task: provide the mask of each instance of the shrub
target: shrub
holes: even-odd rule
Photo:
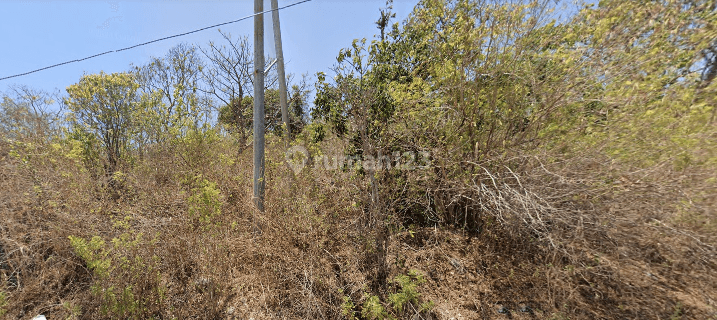
[[[399,292],[389,295],[389,300],[398,313],[402,313],[405,305],[410,304],[418,305],[420,294],[417,290],[417,286],[425,282],[425,280],[421,274],[416,270],[411,269],[407,275],[397,275],[394,280],[401,288]]]
[[[220,195],[221,193],[216,184],[199,176],[196,179],[196,187],[192,189],[192,195],[188,198],[189,214],[191,218],[196,220],[205,227],[212,223],[213,219],[221,214],[221,200]]]
[[[156,256],[151,259],[144,259],[137,250],[145,245],[141,232],[133,236],[127,232],[118,237],[111,240],[112,245],[108,245],[98,236],[93,236],[90,242],[78,237],[70,236],[70,242],[75,252],[86,264],[88,269],[92,270],[97,279],[90,287],[92,295],[98,298],[100,303],[100,311],[103,315],[115,318],[143,319],[159,311],[151,308],[161,304],[165,290],[159,281],[156,265],[158,262]]]
[[[109,253],[105,248],[105,242],[99,236],[94,236],[89,242],[79,237],[69,236],[70,243],[76,254],[85,261],[88,268],[96,274],[99,278],[103,279],[109,276],[111,264],[111,259],[108,257]]]
[[[350,297],[348,296],[344,296],[343,298],[343,302],[341,306],[342,314],[345,318],[351,320],[355,320],[357,319],[356,315],[355,306]]]
[[[364,301],[362,311],[361,313],[364,318],[372,320],[374,319],[381,320],[386,319],[390,319],[390,315],[388,315],[387,311],[383,306],[378,296],[372,295],[368,295],[366,300]]]

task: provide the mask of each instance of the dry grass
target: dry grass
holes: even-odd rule
[[[680,201],[709,187],[692,181],[704,181],[705,172],[630,172],[596,156],[548,162],[549,156],[511,158],[498,165],[482,164],[475,179],[465,182],[418,179],[431,172],[386,173],[381,179],[383,216],[371,210],[367,179],[348,171],[305,170],[294,176],[284,165],[280,146],[272,144],[267,161],[267,212],[256,212],[251,204],[250,150],[238,155],[228,140],[192,153],[201,156],[191,161],[176,155],[176,150],[158,150],[126,171],[116,189],[108,191],[102,179],[93,179],[79,162],[64,157],[66,150],[41,145],[16,151],[33,157],[26,160],[10,155],[8,143],[2,146],[0,170],[2,208],[0,290],[7,294],[6,319],[25,319],[40,313],[55,318],[95,319],[99,318],[318,319],[346,318],[342,310],[345,296],[351,299],[357,317],[369,295],[377,296],[386,308],[401,318],[476,319],[580,319],[645,318],[708,319],[717,315],[717,296],[713,222],[705,222],[714,212],[714,198],[692,203]],[[190,178],[200,175],[220,189],[221,214],[206,223],[188,214],[195,185]],[[392,279],[415,268],[427,279],[418,286],[422,302],[433,301],[431,312],[419,312],[418,304],[412,304],[400,313],[390,307],[389,296],[402,290]],[[69,235],[86,239],[99,235],[105,241],[114,269],[104,278],[90,268],[69,243]],[[109,303],[91,288],[96,285],[106,290],[129,287],[136,309],[104,312]],[[128,241],[139,239],[136,245],[111,245],[125,233]]]

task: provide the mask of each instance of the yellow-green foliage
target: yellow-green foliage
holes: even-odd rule
[[[516,260],[509,273],[486,267],[486,275],[518,282],[532,264],[557,263],[554,273],[533,277],[533,291],[547,291],[554,301],[544,315],[565,310],[570,318],[581,312],[600,318],[670,317],[663,309],[676,299],[665,295],[639,301],[630,298],[650,290],[630,286],[627,297],[591,304],[589,300],[632,281],[630,273],[604,279],[594,273],[615,271],[589,259],[609,245],[627,249],[607,252],[604,259],[623,258],[632,266],[678,266],[687,261],[695,273],[692,280],[709,279],[709,259],[688,259],[696,252],[710,252],[715,232],[681,232],[684,223],[715,231],[714,207],[717,158],[717,82],[706,75],[717,69],[717,18],[714,1],[642,1],[604,0],[565,23],[550,20],[549,1],[421,0],[403,24],[398,24],[379,41],[354,40],[350,48],[339,51],[336,78],[319,72],[312,121],[289,142],[271,134],[281,132],[277,113],[269,112],[266,161],[267,211],[258,214],[251,206],[250,96],[219,109],[219,127],[205,120],[213,103],[199,95],[197,78],[178,77],[192,50],[179,53],[177,61],[157,60],[135,73],[86,75],[67,89],[68,123],[60,136],[39,138],[30,127],[3,129],[3,123],[22,124],[30,109],[18,109],[12,122],[0,120],[0,131],[7,132],[0,143],[10,148],[0,176],[8,196],[8,244],[23,244],[26,230],[45,230],[34,253],[16,255],[28,289],[56,278],[84,282],[79,289],[60,293],[0,292],[0,315],[16,312],[15,303],[41,307],[44,300],[79,302],[89,317],[128,319],[187,317],[221,318],[224,307],[254,295],[252,309],[267,300],[257,295],[266,288],[279,288],[293,303],[262,306],[292,318],[330,318],[340,313],[347,319],[390,319],[430,313],[434,305],[421,294],[424,277],[416,269],[387,279],[410,264],[401,253],[392,264],[386,250],[437,238],[436,246],[416,246],[418,256],[440,246],[450,249],[475,236],[477,246],[500,261]],[[369,156],[426,152],[431,152],[431,170],[363,170],[319,169],[325,160],[340,154]],[[82,232],[75,220],[100,219],[93,228],[98,236],[69,236],[71,250],[45,250],[46,238]],[[243,288],[230,288],[212,280],[227,274],[253,270],[269,261],[271,268],[241,278]],[[286,145],[309,154],[295,153],[294,161],[314,165],[294,174],[286,167]],[[589,296],[571,294],[580,285],[580,274],[597,282]],[[463,228],[464,233],[443,241],[438,228]],[[511,293],[494,289],[486,302],[505,300]],[[113,197],[96,196],[102,183],[114,185]],[[341,300],[331,299],[339,285],[352,291]],[[278,90],[269,89],[266,103],[276,108]],[[681,281],[693,285],[686,292],[699,292],[702,281]],[[669,268],[664,268],[666,287],[674,284]],[[436,261],[418,261],[424,270]],[[435,294],[451,297],[445,286]],[[316,297],[328,301],[314,309]],[[315,280],[311,295],[305,284]],[[624,258],[624,252],[646,253]],[[665,245],[651,247],[657,237]],[[163,69],[175,74],[162,78]],[[151,241],[145,235],[160,232]],[[87,269],[74,267],[79,260]],[[554,276],[562,285],[552,286]]]
[[[406,306],[411,304],[417,308],[419,312],[429,312],[433,307],[433,301],[428,301],[419,305],[420,297],[417,287],[426,281],[423,277],[417,270],[412,269],[406,274],[401,274],[395,277],[394,282],[401,288],[395,293],[389,294],[388,299],[392,308],[391,314],[384,306],[378,296],[367,294],[364,295],[364,302],[362,305],[361,314],[364,319],[376,319],[380,320],[387,319],[394,319],[394,315],[399,316],[403,314]],[[354,319],[354,314],[353,310],[354,305],[349,297],[344,297],[344,302],[342,305],[342,313],[348,319]]]
[[[353,302],[349,296],[344,296],[343,299],[344,303],[343,301],[341,308],[342,310],[342,314],[346,319],[351,320],[355,320],[357,319],[356,315],[356,311],[354,311],[355,306]]]
[[[101,312],[113,318],[120,318],[141,319],[148,306],[159,303],[163,298],[164,289],[159,283],[158,275],[155,267],[158,262],[156,258],[147,260],[137,253],[145,242],[141,233],[134,235],[125,233],[111,240],[112,245],[107,245],[101,237],[95,236],[89,241],[79,237],[69,236],[70,242],[76,254],[82,259],[97,278],[91,289],[92,294],[98,297],[101,302]]]
[[[365,319],[375,320],[391,319],[390,315],[388,314],[386,310],[383,306],[378,296],[371,295],[367,295],[366,299],[363,304],[361,314]]]
[[[215,153],[215,145],[220,142],[221,138],[218,133],[207,125],[196,129],[189,129],[180,136],[171,139],[171,142],[177,153],[181,158],[187,167],[200,170],[217,161],[219,157]]]
[[[2,316],[8,311],[6,310],[7,304],[7,297],[5,292],[0,291],[0,316]]]
[[[403,36],[416,42],[406,48],[408,56],[428,60],[423,71],[431,76],[413,77],[410,82],[396,82],[390,86],[391,95],[400,106],[398,115],[407,121],[395,128],[395,134],[430,146],[431,140],[438,139],[449,145],[452,152],[447,157],[463,160],[518,144],[530,138],[529,126],[536,127],[564,93],[565,70],[575,63],[561,59],[562,63],[554,63],[554,52],[545,48],[551,43],[561,42],[565,30],[548,26],[540,28],[537,19],[543,15],[537,7],[537,2],[522,4],[487,4],[469,1],[422,1],[410,15]]]
[[[128,149],[136,113],[139,106],[136,96],[136,91],[139,86],[134,80],[133,75],[126,73],[118,73],[106,74],[102,72],[98,74],[84,75],[78,83],[67,87],[68,97],[64,100],[72,112],[70,117],[79,132],[85,132],[95,136],[102,145],[108,171],[113,172],[117,165]]]
[[[71,236],[69,236],[70,243],[77,255],[84,260],[88,268],[94,272],[96,276],[102,279],[108,277],[109,275],[111,264],[111,259],[108,257],[109,253],[105,248],[105,242],[98,236],[94,236],[89,242],[82,238]]]
[[[67,138],[62,141],[68,145],[70,149],[66,155],[68,158],[78,160],[82,162],[88,170],[92,172],[99,167],[100,156],[98,150],[100,143],[95,135],[91,134],[79,126],[74,126],[66,132]]]
[[[221,214],[221,192],[217,187],[216,183],[210,181],[199,176],[195,178],[197,186],[192,189],[192,195],[188,198],[189,211],[190,217],[197,219],[203,225],[211,224],[213,219]]]
[[[103,288],[98,285],[94,285],[91,289],[92,293],[102,299],[102,304],[100,310],[101,314],[117,317],[128,317],[131,319],[140,319],[137,315],[141,310],[140,301],[136,299],[132,291],[132,285],[119,290],[115,287]]]

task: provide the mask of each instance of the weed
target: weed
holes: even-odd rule
[[[215,218],[221,214],[221,204],[220,191],[215,183],[199,176],[195,178],[197,186],[192,189],[192,194],[187,201],[189,206],[189,214],[193,219],[197,219],[200,224],[205,228],[209,226]]]
[[[398,313],[402,313],[406,304],[418,304],[418,300],[420,295],[417,290],[417,286],[425,282],[423,276],[416,270],[411,269],[407,275],[397,275],[394,280],[401,288],[399,292],[389,295],[389,300]]]
[[[97,275],[101,279],[108,277],[111,263],[111,259],[107,257],[109,253],[108,251],[104,249],[105,243],[100,237],[94,236],[89,242],[79,237],[69,236],[70,243],[76,254],[85,261],[87,267]]]
[[[8,303],[7,300],[7,296],[5,292],[1,291],[0,292],[0,316],[2,316],[7,312],[6,308]]]
[[[355,308],[354,304],[349,296],[344,296],[343,298],[343,302],[341,306],[342,314],[346,319],[351,320],[357,320]]]
[[[366,295],[361,314],[366,319],[372,320],[374,319],[378,320],[391,319],[385,308],[383,306],[378,296],[372,295]]]
[[[435,303],[432,301],[428,301],[423,303],[419,306],[419,312],[424,313],[430,312],[435,307]]]
[[[66,320],[72,320],[77,319],[81,316],[82,312],[82,310],[80,306],[73,304],[69,302],[63,302],[62,305],[63,309],[69,314]]]
[[[146,261],[139,255],[134,254],[144,242],[141,232],[133,236],[129,233],[125,233],[111,240],[111,246],[106,244],[99,236],[92,237],[90,241],[74,236],[69,237],[71,245],[78,256],[84,260],[87,266],[97,278],[90,291],[95,296],[99,298],[101,311],[103,315],[115,318],[129,318],[136,319],[143,318],[147,311],[147,306],[161,303],[165,296],[165,289],[159,283],[159,277],[155,277],[155,269],[154,265],[158,263],[157,258]]]
[[[674,307],[674,309],[673,313],[670,318],[670,320],[677,320],[682,319],[683,310],[682,309],[682,304],[678,302]]]

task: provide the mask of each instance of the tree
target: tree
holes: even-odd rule
[[[244,145],[251,133],[253,108],[251,103],[247,104],[246,97],[253,96],[253,52],[247,37],[238,37],[235,41],[231,35],[220,31],[227,44],[221,45],[210,42],[207,48],[199,48],[209,62],[202,72],[203,78],[207,85],[203,91],[218,101],[220,122],[231,126],[230,130],[239,136],[240,144]],[[270,71],[265,76],[265,94],[269,94],[278,80],[276,73]],[[267,117],[271,117],[272,113],[269,109],[268,102],[266,108]],[[267,68],[271,62],[271,59],[265,59]],[[268,126],[273,126],[273,121],[266,121]]]
[[[556,57],[548,47],[551,42],[560,41],[563,34],[545,20],[547,14],[541,1],[522,4],[495,4],[476,1],[427,1],[420,2],[407,20],[398,42],[403,42],[414,77],[405,85],[396,85],[393,96],[401,103],[401,112],[415,129],[402,126],[397,132],[406,138],[426,136],[440,138],[431,145],[451,147],[455,162],[467,158],[481,158],[487,154],[529,142],[545,117],[566,100],[565,93],[571,85],[566,82],[566,72],[574,63],[568,60],[561,65],[550,62]]]
[[[230,132],[235,133],[240,140],[240,145],[245,145],[245,143],[251,130],[251,123],[253,99],[249,96],[246,96],[241,99],[237,97],[233,98],[231,102],[219,108],[218,115],[218,122],[223,125]]]
[[[380,17],[376,24],[381,32],[381,41],[373,41],[367,47],[365,39],[354,39],[350,47],[340,50],[337,59],[337,65],[332,69],[336,75],[332,82],[327,82],[325,73],[318,73],[317,93],[315,100],[315,106],[311,113],[313,119],[322,121],[330,125],[335,133],[340,136],[348,136],[351,142],[349,153],[363,158],[363,165],[359,172],[368,181],[366,197],[363,201],[368,205],[368,223],[376,234],[374,238],[376,249],[372,254],[368,268],[373,269],[372,286],[375,291],[386,285],[388,270],[386,261],[389,218],[387,205],[389,197],[380,192],[379,183],[382,175],[380,170],[386,163],[382,156],[386,156],[387,146],[384,139],[386,130],[392,124],[395,108],[395,104],[388,91],[388,84],[392,81],[401,82],[396,77],[396,69],[390,62],[390,54],[382,54],[389,45],[385,38],[385,30],[394,14],[391,13],[391,1],[387,1],[387,7],[380,10]]]
[[[0,102],[0,131],[5,137],[17,140],[26,140],[30,139],[39,140],[46,139],[58,128],[58,124],[62,110],[62,106],[54,106],[56,101],[57,94],[53,94],[40,90],[30,88],[23,85],[21,86],[11,86],[9,92],[2,95],[2,99]]]
[[[475,194],[472,183],[491,174],[485,170],[504,170],[503,155],[533,148],[541,142],[538,138],[542,128],[551,125],[552,115],[561,108],[581,98],[575,94],[588,85],[583,82],[568,83],[573,75],[580,72],[581,60],[564,58],[570,45],[572,28],[548,22],[547,1],[505,3],[464,0],[422,0],[402,24],[394,24],[380,41],[374,41],[367,47],[363,41],[355,40],[352,47],[339,52],[335,78],[331,83],[320,73],[313,117],[326,123],[340,136],[348,135],[358,154],[377,156],[411,151],[415,154],[430,154],[430,169],[410,172],[384,171],[379,174],[371,174],[371,203],[390,200],[393,194],[401,193],[403,199],[384,211],[397,210],[395,216],[410,214],[419,220],[478,225],[479,218],[456,214],[455,207],[464,206],[465,212],[486,210],[483,194]],[[392,179],[408,181],[417,187],[413,190],[390,190]],[[383,10],[377,27],[387,29],[389,12]],[[379,193],[374,190],[380,180],[384,189]]]
[[[386,29],[389,25],[390,19],[395,18],[395,13],[392,12],[393,6],[392,7],[393,0],[386,0],[386,7],[380,9],[380,17],[375,23],[377,27],[380,31],[380,37],[381,41],[385,41],[385,33]]]
[[[240,103],[237,97],[232,100],[231,104],[222,106],[219,110],[218,115],[218,120],[220,124],[224,124],[230,132],[234,132],[238,134],[241,139],[246,139],[251,131],[253,123],[253,97],[249,96],[244,96]],[[296,134],[302,130],[306,122],[304,110],[308,93],[306,86],[306,82],[302,80],[301,84],[293,85],[289,95],[289,113],[290,123],[292,127],[292,134]],[[265,90],[265,130],[273,133],[279,135],[283,134],[281,112],[278,89],[274,88],[269,88]]]
[[[118,73],[106,74],[102,72],[98,74],[84,75],[78,83],[67,87],[68,96],[64,101],[72,112],[71,116],[75,126],[87,131],[100,139],[106,158],[105,173],[110,174],[116,171],[120,160],[127,149],[130,141],[133,124],[133,118],[138,108],[137,93],[138,85],[134,80],[134,75],[127,73]]]
[[[570,23],[573,27],[564,34],[567,40],[556,44],[549,49],[555,60],[570,61],[573,71],[565,82],[571,84],[585,84],[568,92],[576,103],[582,98],[583,103],[569,104],[552,114],[553,140],[578,139],[599,142],[612,157],[639,167],[649,166],[659,163],[674,162],[678,168],[683,163],[693,161],[707,161],[715,156],[698,150],[710,150],[714,142],[710,137],[717,109],[715,96],[717,85],[713,80],[714,68],[714,31],[717,26],[714,1],[628,1],[606,0],[595,6],[587,6]]]
[[[301,132],[302,132],[308,121],[306,110],[308,106],[307,100],[309,93],[308,86],[306,80],[306,75],[303,75],[301,81],[297,84],[292,84],[288,102],[291,136],[295,136]]]
[[[305,74],[297,84],[292,84],[294,75],[290,74],[287,77],[287,83],[290,89],[287,95],[289,97],[288,101],[289,123],[292,135],[299,133],[303,128],[306,122],[304,109],[307,105],[306,100],[308,96],[308,92]],[[279,96],[279,89],[275,87],[265,90],[265,111],[266,117],[265,122],[266,126],[266,130],[273,132],[274,134],[281,135],[284,133],[282,128],[283,124]]]
[[[230,125],[230,130],[236,133],[240,140],[242,145],[244,145],[251,130],[249,130],[252,117],[248,112],[252,105],[245,103],[245,96],[249,96],[252,89],[252,69],[253,61],[251,48],[247,37],[239,37],[235,40],[232,40],[231,34],[220,32],[228,45],[217,46],[214,42],[209,42],[208,48],[199,48],[209,62],[208,68],[204,69],[203,76],[208,85],[206,92],[219,101],[222,106],[219,111],[219,122]]]
[[[202,72],[204,68],[204,62],[195,46],[186,44],[179,44],[169,50],[166,56],[161,58],[153,57],[150,63],[143,66],[134,67],[134,74],[139,85],[139,92],[148,104],[149,112],[144,127],[153,142],[160,142],[170,138],[182,136],[189,130],[196,130],[209,119],[210,111],[210,102],[198,94],[201,90]]]

